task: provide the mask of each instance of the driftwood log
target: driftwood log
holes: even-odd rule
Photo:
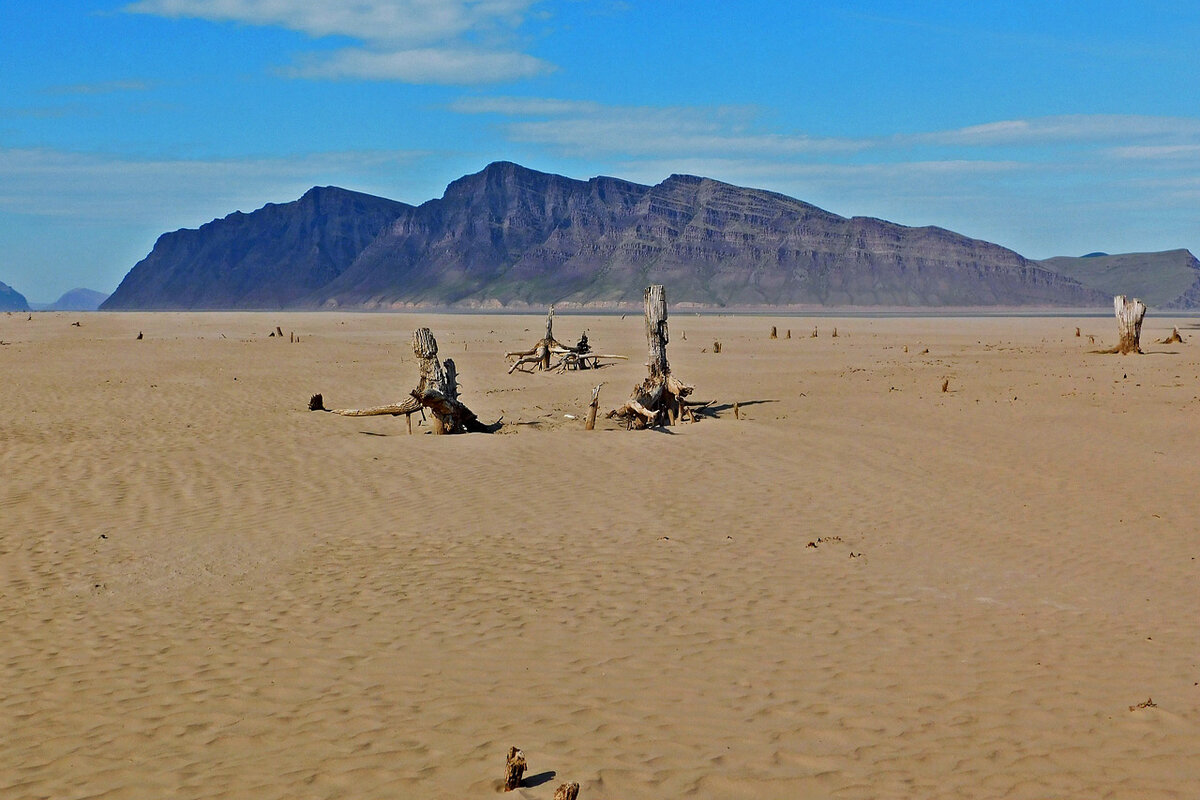
[[[684,383],[672,374],[666,355],[666,346],[669,340],[665,291],[663,285],[652,285],[645,290],[645,323],[649,354],[647,365],[649,376],[634,388],[630,398],[623,407],[609,412],[608,417],[622,419],[632,428],[647,428],[667,423],[674,424],[681,419],[696,421],[695,410],[709,404],[687,399],[695,388]]]
[[[1107,354],[1119,354],[1142,353],[1140,346],[1140,331],[1147,307],[1143,302],[1136,298],[1130,300],[1124,295],[1116,295],[1114,299],[1114,308],[1119,330],[1119,341],[1117,346],[1099,352]]]
[[[508,370],[510,374],[519,368],[530,365],[532,369],[564,371],[568,370],[598,368],[600,359],[626,359],[624,355],[593,353],[585,332],[574,347],[562,344],[554,338],[553,330],[554,309],[552,305],[547,314],[545,335],[530,350],[509,352],[505,354],[506,359],[515,359]],[[552,364],[552,358],[558,359]]]
[[[475,414],[459,400],[456,368],[451,358],[441,362],[437,357],[438,350],[436,341],[429,328],[420,328],[414,332],[412,341],[414,353],[419,361],[420,376],[417,386],[405,400],[393,404],[359,409],[325,409],[322,394],[313,395],[309,402],[309,410],[326,411],[345,416],[403,415],[408,417],[411,434],[411,415],[429,409],[433,418],[433,434],[448,434],[464,432],[490,432],[490,428],[479,421]]]
[[[522,751],[513,745],[508,752],[505,768],[503,787],[504,792],[511,791],[519,787],[527,765]]]

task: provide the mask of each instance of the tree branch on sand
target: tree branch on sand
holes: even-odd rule
[[[599,368],[599,359],[627,359],[624,355],[592,353],[586,333],[582,335],[580,341],[573,347],[562,344],[555,339],[553,333],[554,309],[551,305],[547,315],[545,336],[529,350],[509,352],[504,355],[506,359],[517,359],[510,365],[509,374],[526,365],[532,365],[531,369],[567,371],[565,370]],[[551,361],[556,356],[557,360],[552,366]]]
[[[669,340],[665,291],[663,285],[651,285],[645,291],[645,323],[649,354],[648,377],[634,388],[630,398],[624,406],[609,412],[608,417],[623,419],[630,428],[645,428],[667,423],[674,424],[680,420],[696,421],[695,411],[708,406],[711,402],[699,402],[687,399],[695,389],[671,374],[666,355],[666,346]]]
[[[397,403],[361,409],[328,409],[324,407],[322,394],[313,395],[309,402],[309,410],[330,412],[345,416],[405,415],[408,421],[411,434],[411,415],[429,409],[433,417],[433,434],[449,434],[465,432],[491,432],[495,426],[484,425],[469,408],[459,401],[456,368],[452,360],[438,361],[436,341],[429,328],[420,328],[413,333],[413,350],[419,361],[420,376],[417,387],[411,391],[409,397]]]

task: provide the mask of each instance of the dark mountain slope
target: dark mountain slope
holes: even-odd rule
[[[147,258],[135,266],[101,308],[105,310],[134,309],[229,309],[279,308],[293,306],[302,297],[334,280],[389,223],[411,206],[394,201],[332,187],[313,188],[295,202],[280,205],[270,204],[249,214],[238,212],[195,229],[186,229],[163,235]]]

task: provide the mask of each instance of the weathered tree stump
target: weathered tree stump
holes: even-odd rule
[[[572,782],[570,783],[565,783],[559,786],[554,795],[553,800],[577,800],[579,793],[580,787],[578,783]]]
[[[686,399],[694,389],[671,374],[666,355],[666,346],[669,340],[665,291],[663,285],[652,285],[645,290],[645,322],[649,356],[647,364],[649,376],[634,388],[630,398],[624,406],[609,412],[608,417],[624,419],[631,428],[643,428],[675,422],[682,418],[693,422],[696,418],[694,409],[709,405]],[[714,341],[714,347],[720,346]]]
[[[564,345],[555,339],[553,333],[554,309],[551,305],[547,315],[545,336],[530,350],[509,352],[504,355],[506,359],[517,359],[510,365],[509,374],[526,365],[536,365],[532,369],[567,371],[565,370],[599,368],[601,359],[626,359],[624,355],[593,353],[585,332],[574,347]],[[552,356],[558,357],[557,362],[551,365]]]
[[[503,788],[505,792],[511,791],[519,787],[527,765],[522,751],[514,746],[509,749],[506,761]]]
[[[464,432],[490,432],[490,428],[479,421],[475,414],[458,399],[458,390],[456,368],[452,360],[439,361],[436,341],[429,328],[420,328],[413,333],[413,350],[419,361],[420,376],[417,386],[405,400],[392,404],[360,409],[328,409],[324,407],[322,394],[313,395],[309,402],[309,410],[330,412],[345,416],[406,415],[411,433],[411,415],[429,409],[433,418],[432,430],[433,434],[450,434]]]
[[[1100,352],[1106,354],[1119,354],[1142,353],[1140,346],[1140,333],[1142,324],[1147,308],[1143,302],[1136,298],[1129,301],[1125,295],[1116,295],[1114,299],[1114,308],[1118,324],[1119,334],[1119,342],[1117,346]]]
[[[1157,342],[1161,344],[1185,343],[1179,331],[1177,326],[1173,326],[1173,329],[1171,335]]]

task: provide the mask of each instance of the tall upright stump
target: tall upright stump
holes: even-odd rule
[[[1119,341],[1117,346],[1101,352],[1119,354],[1142,353],[1140,346],[1140,334],[1143,320],[1148,307],[1140,300],[1136,298],[1130,300],[1124,295],[1116,295],[1114,299],[1114,308],[1119,330]]]
[[[695,389],[672,375],[666,353],[669,336],[665,290],[663,285],[651,285],[645,290],[644,301],[646,334],[648,347],[648,377],[635,387],[630,398],[625,405],[610,412],[608,417],[624,419],[630,427],[641,428],[664,424],[673,424],[682,419],[695,420],[694,407],[706,405],[686,400]]]

